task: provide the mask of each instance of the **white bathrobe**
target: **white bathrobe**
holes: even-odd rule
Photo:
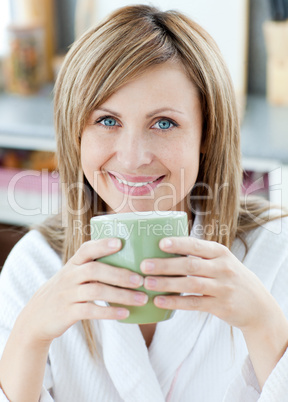
[[[133,402],[255,402],[288,402],[288,350],[283,356],[267,380],[261,394],[242,334],[237,328],[232,329],[235,337],[231,337],[230,326],[210,314],[190,311],[177,311],[172,319],[158,324],[151,345],[147,348],[138,324],[124,324],[117,321],[103,320],[93,321],[98,341],[98,356],[93,359],[89,353],[82,326],[80,322],[71,327],[64,335],[54,340],[51,344],[40,401],[45,402],[59,401],[64,402],[116,402],[120,401]],[[38,231],[34,231],[28,233],[14,248],[7,260],[0,276],[0,349],[1,353],[18,314],[38,288],[61,268],[61,259],[50,247]],[[247,239],[250,249],[243,263],[256,274],[279,302],[288,317],[288,218],[272,222],[249,233]],[[244,248],[240,240],[235,240],[231,251],[241,260],[244,256]],[[8,401],[0,389],[0,402]]]

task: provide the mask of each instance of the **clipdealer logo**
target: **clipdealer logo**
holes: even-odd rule
[[[55,172],[49,173],[46,168],[41,171],[36,171],[30,170],[18,172],[13,176],[9,182],[7,192],[7,202],[10,208],[17,214],[30,217],[32,222],[34,217],[38,215],[42,216],[55,215],[61,212],[63,225],[64,227],[68,225],[68,217],[67,213],[78,215],[85,214],[91,207],[92,198],[91,193],[91,188],[83,183],[77,182],[68,186],[67,183],[60,184],[59,173]],[[196,183],[193,188],[189,197],[185,197],[185,192],[184,169],[182,168],[180,172],[180,185],[177,191],[171,183],[160,183],[161,187],[167,186],[167,191],[164,196],[156,197],[153,188],[148,196],[141,196],[141,199],[152,199],[154,202],[154,211],[162,210],[159,206],[162,200],[170,200],[171,205],[176,205],[180,198],[181,201],[181,210],[188,208],[193,213],[200,215],[204,215],[211,214],[211,211],[198,211],[194,208],[197,203],[201,203],[201,201],[218,197],[221,191],[225,191],[225,188],[229,187],[229,183],[216,184],[213,189],[208,185],[204,183]],[[259,191],[264,190],[268,191],[268,197],[272,205],[277,205],[278,209],[272,209],[266,212],[270,218],[280,214],[280,209],[282,202],[282,167],[273,170],[268,173],[268,188],[263,175],[259,177],[247,186],[243,191],[244,207],[250,218],[260,226],[265,225],[265,229],[277,234],[281,232],[282,224],[281,219],[276,219],[268,224],[263,217],[254,215],[248,207],[251,200]],[[24,192],[22,184],[22,179],[29,184],[30,179],[36,179],[39,187],[36,194],[32,190],[27,203],[27,198],[19,196]],[[76,211],[66,201],[66,195],[73,191],[79,195],[79,199],[82,198],[83,202]],[[122,194],[123,199],[120,199],[120,204],[115,212],[120,211],[124,206],[129,205],[130,210],[135,213],[139,212],[133,204],[133,198],[129,197],[129,194]],[[98,184],[98,178],[101,172],[94,172],[94,188],[97,192]],[[93,214],[96,215],[98,211],[98,197],[94,197]],[[193,195],[193,189],[199,188],[203,187],[203,195]],[[218,230],[227,230],[224,228],[218,228],[216,221],[212,226]],[[202,227],[201,231],[206,233]]]

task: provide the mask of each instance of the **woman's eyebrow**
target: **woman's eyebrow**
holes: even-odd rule
[[[159,113],[164,112],[170,111],[182,114],[184,113],[173,108],[168,107],[164,107],[164,108],[157,109],[146,115],[147,119],[149,117],[153,117],[155,115]]]
[[[163,112],[171,111],[174,112],[181,114],[183,114],[184,113],[180,111],[173,108],[167,107],[162,107],[164,108],[157,109],[151,112],[146,115],[146,118],[152,117],[157,114]],[[99,110],[104,111],[113,115],[118,116],[116,117],[121,117],[121,114],[118,113],[109,109],[102,107],[98,107],[100,108],[95,109],[95,111]]]

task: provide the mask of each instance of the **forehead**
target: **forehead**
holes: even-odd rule
[[[118,104],[124,100],[133,104],[141,102],[145,103],[147,101],[152,102],[156,107],[159,102],[159,107],[163,107],[162,102],[170,103],[170,107],[175,103],[184,107],[185,105],[190,106],[198,102],[199,100],[198,92],[197,88],[188,75],[183,65],[179,62],[166,62],[161,64],[150,67],[144,72],[136,78],[130,80],[114,92],[103,104],[105,105],[109,103],[109,105]]]

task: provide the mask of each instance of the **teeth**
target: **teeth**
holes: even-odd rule
[[[119,177],[113,176],[116,177],[117,181],[120,183],[122,183],[129,186],[134,187],[140,187],[146,185],[150,183],[153,183],[153,181],[145,182],[140,182],[136,183],[134,182],[130,182],[117,178]]]

